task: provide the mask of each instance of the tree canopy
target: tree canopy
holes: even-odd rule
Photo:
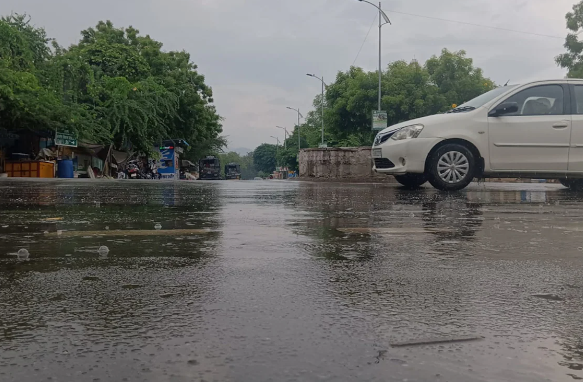
[[[276,145],[264,143],[258,146],[255,150],[253,154],[253,162],[256,170],[264,173],[269,174],[275,171],[277,163],[277,149]]]
[[[444,48],[440,55],[431,57],[423,66],[414,60],[412,62],[398,61],[390,63],[382,74],[382,109],[388,112],[388,126],[404,121],[446,111],[454,104],[460,104],[494,88],[493,81],[484,76],[481,69],[474,67],[472,59],[467,57],[465,51],[452,52]],[[325,141],[329,147],[341,147],[371,145],[375,134],[371,129],[372,111],[377,110],[378,84],[378,72],[369,72],[354,66],[337,74],[335,81],[327,86],[324,99],[318,94],[314,99],[313,104],[314,110],[307,113],[305,121],[301,126],[302,147],[317,147],[321,142],[321,105],[324,101]],[[286,141],[287,149],[280,152],[280,163],[297,170],[297,128]]]
[[[204,151],[221,149],[227,141],[220,136],[222,130],[221,119],[213,104],[213,93],[187,52],[162,51],[163,44],[131,27],[118,29],[109,21],[98,23],[96,27],[81,31],[81,41],[65,49],[47,37],[44,29],[34,27],[25,15],[13,15],[0,19],[0,115],[1,127],[7,130],[50,130],[65,129],[76,133],[80,138],[99,143],[112,143],[119,148],[148,153],[166,138],[183,138],[204,156]]]
[[[572,6],[572,12],[568,12],[565,17],[566,19],[566,26],[572,32],[567,35],[564,45],[567,51],[567,52],[556,57],[555,60],[560,67],[568,69],[568,74],[566,75],[570,78],[583,78],[583,42],[579,40],[579,36],[577,32],[583,27],[583,0]]]

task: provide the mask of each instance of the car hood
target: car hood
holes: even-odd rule
[[[388,127],[380,131],[378,135],[384,135],[388,133],[395,132],[400,129],[404,127],[417,124],[421,124],[425,126],[435,124],[445,124],[451,121],[461,118],[468,113],[474,112],[476,110],[472,110],[472,111],[456,113],[441,114],[437,114],[415,119],[402,122]]]

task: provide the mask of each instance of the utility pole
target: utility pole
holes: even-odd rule
[[[379,70],[378,74],[379,78],[378,102],[378,111],[381,111],[381,106],[382,78],[382,64],[381,60],[382,54],[381,55],[382,39],[382,16],[381,3],[379,0],[379,8],[378,6],[379,12]]]
[[[276,127],[284,130],[284,149],[288,148],[286,146],[287,135],[288,137],[287,129],[285,127],[277,126]]]
[[[297,121],[298,137],[298,152],[301,148],[301,144],[300,131],[300,117],[303,118],[303,114],[302,116],[300,112],[298,107],[298,109],[297,109],[289,107],[286,108],[297,112],[298,117]]]
[[[382,10],[380,1],[378,6],[366,0],[358,0],[358,1],[367,3],[373,6],[378,9],[379,13],[379,71],[378,75],[379,79],[378,102],[378,111],[381,111],[381,103],[382,81],[382,74],[381,49],[382,35],[381,30],[382,26],[387,24],[391,24],[390,20],[384,11]],[[385,22],[383,24],[383,18]]]
[[[279,144],[279,140],[278,138],[274,136],[269,136],[272,138],[276,139],[276,167],[279,167],[278,158]]]
[[[323,79],[323,78],[324,77],[320,78],[313,74],[306,74],[309,76],[317,79],[321,81],[322,85],[321,100],[321,122],[322,126],[321,129],[321,133],[322,137],[321,138],[321,143],[323,147],[324,143],[324,89],[326,85]]]

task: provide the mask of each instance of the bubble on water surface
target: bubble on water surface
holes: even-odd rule
[[[158,224],[155,224],[154,228],[157,230],[161,230],[162,229],[162,225],[160,223],[156,223]]]
[[[107,246],[100,246],[98,250],[98,253],[103,256],[108,254],[110,250],[109,249]]]
[[[23,248],[14,253],[9,253],[9,255],[15,256],[20,260],[26,260],[28,259],[30,255],[28,250]]]

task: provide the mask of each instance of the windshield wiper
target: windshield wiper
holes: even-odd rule
[[[476,108],[472,106],[465,106],[461,107],[458,107],[450,110],[445,113],[456,113],[469,111],[477,109]]]

